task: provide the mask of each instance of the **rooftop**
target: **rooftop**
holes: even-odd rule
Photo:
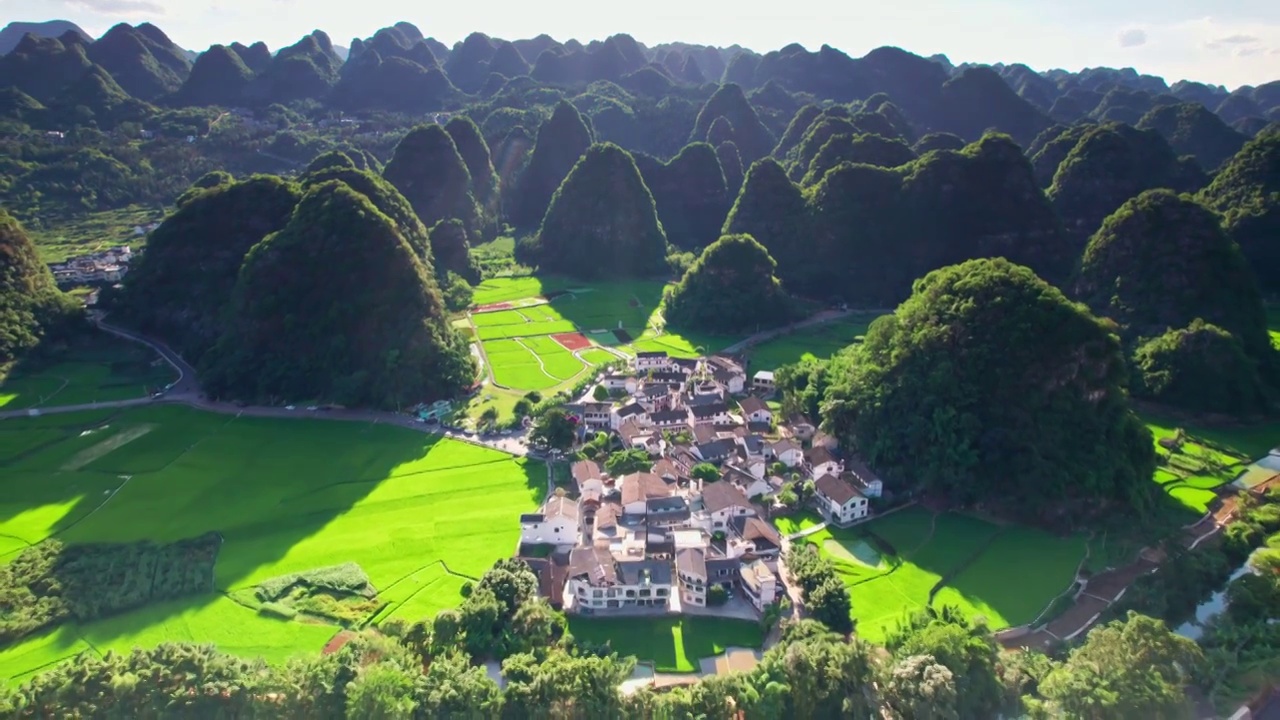
[[[817,480],[815,484],[818,492],[841,505],[856,497],[860,497],[861,493],[850,483],[846,480],[831,474],[825,474]]]

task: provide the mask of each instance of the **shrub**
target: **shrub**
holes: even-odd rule
[[[723,586],[715,585],[708,590],[707,597],[707,602],[708,606],[722,606],[727,602],[728,598],[727,590]]]
[[[258,609],[258,614],[265,616],[286,620],[293,620],[297,615],[297,611],[289,606],[280,603],[272,602],[265,602],[260,605]]]
[[[471,595],[474,588],[473,583],[468,580],[461,585],[460,590],[460,595],[464,598],[469,598]]]
[[[264,581],[257,586],[256,593],[259,600],[265,602],[279,600],[287,595],[296,587],[305,588],[308,594],[321,590],[327,590],[342,594],[358,595],[370,598],[376,596],[376,591],[369,578],[357,563],[344,563],[344,564],[284,575]]]

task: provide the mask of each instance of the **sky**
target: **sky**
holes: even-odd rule
[[[573,37],[584,42],[624,31],[647,45],[676,40],[724,46],[736,43],[762,53],[796,42],[813,51],[825,43],[856,57],[882,45],[895,45],[920,55],[945,54],[954,62],[1022,62],[1034,68],[1130,67],[1174,81],[1186,79],[1234,87],[1280,79],[1280,0],[905,0],[792,0],[780,3],[745,0],[644,0],[639,3],[612,3],[595,0],[428,2],[417,0],[0,0],[0,21],[68,19],[96,37],[118,22],[153,22],[184,48],[200,51],[215,43],[265,41],[273,50],[292,43],[313,29],[323,29],[339,46],[401,20],[412,22],[426,34],[451,45],[475,30],[510,40],[545,33],[562,41]]]

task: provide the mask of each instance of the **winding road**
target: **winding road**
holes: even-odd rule
[[[125,408],[164,403],[185,405],[204,411],[235,416],[320,419],[389,424],[487,447],[516,456],[527,455],[527,447],[520,443],[521,435],[484,438],[447,430],[439,425],[428,425],[404,414],[383,411],[338,409],[322,411],[292,410],[281,407],[244,405],[210,400],[202,393],[195,369],[165,343],[132,331],[108,323],[100,313],[93,313],[90,319],[100,330],[149,347],[163,358],[177,373],[178,378],[159,396],[85,404],[57,406],[0,412],[0,419],[64,413],[109,408]]]

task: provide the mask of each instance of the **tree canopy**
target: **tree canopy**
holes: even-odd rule
[[[35,247],[19,222],[5,211],[0,208],[0,365],[6,364],[37,345],[46,334],[59,329],[76,311],[76,303],[59,291],[49,270],[40,260]]]
[[[1105,221],[1085,250],[1075,288],[1079,297],[1098,313],[1119,322],[1127,338],[1159,335],[1171,328],[1185,327],[1199,317],[1232,333],[1253,357],[1269,364],[1273,353],[1264,308],[1255,277],[1236,244],[1224,233],[1218,216],[1188,196],[1179,196],[1168,190],[1153,190],[1128,201]]]
[[[481,213],[471,190],[472,178],[450,134],[440,125],[433,124],[416,127],[402,139],[383,171],[384,177],[401,192],[410,203],[425,227],[431,227],[441,220],[456,219],[461,220],[469,235],[478,235],[481,228]]]
[[[674,289],[666,297],[665,318],[671,326],[728,334],[772,327],[787,321],[792,315],[791,303],[774,274],[776,264],[765,248],[748,235],[725,235],[706,248]]]
[[[312,187],[299,203],[286,226],[257,245],[246,258],[233,297],[229,328],[202,364],[209,392],[215,396],[278,402],[310,398],[344,404],[389,407],[453,395],[471,380],[474,368],[464,341],[448,326],[436,282],[391,218],[380,212],[368,198],[337,180]]]
[[[266,236],[281,229],[288,221],[301,195],[298,185],[273,176],[255,176],[239,182],[217,184],[190,197],[149,236],[147,251],[133,264],[118,302],[118,311],[143,330],[157,335],[196,362],[218,340],[224,329],[225,315],[245,255]]]
[[[1160,403],[1193,411],[1222,414],[1248,415],[1268,410],[1273,400],[1274,392],[1259,371],[1258,364],[1250,358],[1237,338],[1228,331],[1197,318],[1189,327],[1174,329],[1140,344],[1134,352],[1135,394],[1152,398]]]
[[[514,204],[508,211],[510,220],[515,226],[524,228],[537,227],[542,222],[554,195],[565,179],[591,145],[592,135],[579,112],[571,103],[560,101],[551,116],[540,128],[527,166],[519,179],[519,191]]]
[[[1280,289],[1280,275],[1270,271],[1280,263],[1280,194],[1280,128],[1262,133],[1246,144],[1242,150],[1224,164],[1211,183],[1199,195],[1200,200],[1209,207],[1224,215],[1226,231],[1238,244],[1258,276],[1263,287],[1272,294]]]
[[[916,283],[912,296],[891,315],[873,322],[863,345],[851,347],[832,360],[823,419],[828,428],[882,472],[959,503],[984,503],[1023,513],[1058,515],[1118,502],[1140,513],[1150,508],[1154,456],[1150,433],[1130,410],[1124,385],[1125,365],[1119,341],[1106,324],[1028,270],[1002,259],[969,261],[932,272]]]
[[[610,143],[593,145],[572,169],[552,199],[538,236],[540,264],[543,269],[581,278],[649,276],[663,271],[667,249],[666,236],[658,219],[653,199],[629,153]]]

